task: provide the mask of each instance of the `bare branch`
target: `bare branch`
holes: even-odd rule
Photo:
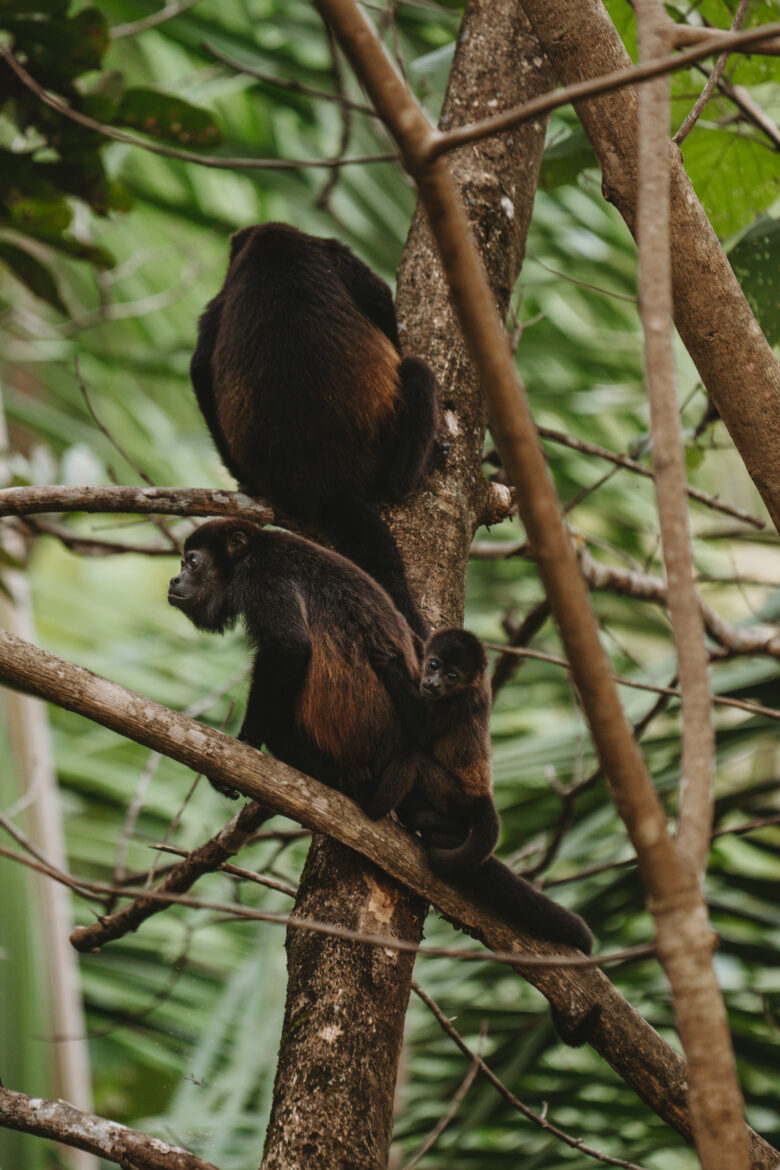
[[[672,139],[678,146],[682,143],[694,126],[704,110],[720,80],[730,56],[728,49],[719,55],[702,92],[691,110]],[[750,0],[740,0],[731,25],[731,31],[735,32],[741,27]]]
[[[64,1101],[54,1101],[31,1096],[0,1087],[0,1127],[35,1135],[93,1153],[119,1165],[125,1170],[219,1170],[214,1165],[182,1149],[99,1116],[81,1111]]]
[[[258,828],[272,815],[268,808],[254,801],[243,806],[217,835],[187,855],[185,860],[172,868],[155,888],[139,896],[128,905],[108,916],[100,916],[97,921],[89,926],[76,928],[71,935],[71,942],[77,950],[88,953],[99,950],[104,944],[137,929],[140,924],[168,904],[158,895],[179,894],[188,889],[205,873],[215,871],[223,862],[240,851]]]
[[[403,1166],[401,1170],[414,1170],[423,1158],[436,1144],[439,1138],[444,1132],[454,1118],[461,1104],[467,1095],[479,1071],[478,1057],[474,1057],[460,1085],[452,1096],[448,1105],[431,1131],[426,1136],[415,1153]],[[484,1036],[486,1028],[483,1023],[482,1036]]]
[[[418,162],[427,163],[460,146],[503,131],[570,103],[611,92],[641,82],[664,76],[724,50],[754,52],[772,55],[780,52],[780,43],[773,40],[780,37],[780,21],[738,33],[716,33],[711,30],[691,49],[660,58],[649,63],[608,73],[595,78],[573,84],[553,93],[537,98],[490,118],[444,133],[438,132],[426,143]]]
[[[541,437],[585,454],[590,454],[645,477],[653,478],[653,470],[626,455],[613,452],[589,441],[574,437],[548,427],[541,426],[537,429]],[[708,507],[734,517],[758,529],[767,527],[764,521],[737,507],[726,503],[717,498],[686,484],[685,488],[687,495]]]
[[[497,1090],[504,1099],[524,1116],[540,1128],[574,1149],[605,1164],[622,1167],[626,1170],[642,1170],[642,1167],[627,1161],[611,1157],[585,1144],[583,1140],[573,1137],[548,1121],[546,1117],[536,1113],[517,1098],[503,1083],[486,1063],[480,1055],[473,1052],[447,1018],[441,1008],[422,988],[417,982],[413,981],[412,988],[421,1000],[432,1013],[443,1030]]]
[[[169,0],[166,4],[159,10],[135,21],[116,25],[109,30],[109,34],[112,39],[118,39],[137,34],[150,28],[155,27],[171,19],[175,16],[193,6],[198,0]]]
[[[127,513],[205,516],[241,516],[261,524],[274,523],[274,514],[269,505],[239,492],[220,489],[99,485],[91,486],[49,485],[0,489],[0,516],[15,516],[51,512]]]

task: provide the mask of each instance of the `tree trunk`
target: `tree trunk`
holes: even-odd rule
[[[337,939],[325,939],[295,931],[288,937],[288,997],[263,1168],[359,1167],[363,1170],[386,1167],[391,1133],[391,1107],[411,978],[411,961]],[[481,396],[453,311],[436,252],[422,212],[417,209],[398,278],[397,310],[405,352],[426,357],[440,380],[441,435],[451,444],[444,467],[433,472],[424,488],[407,506],[387,513],[407,565],[412,589],[432,625],[462,622],[467,561],[474,530],[482,521],[487,493],[480,466],[486,419]],[[520,270],[547,125],[543,120],[454,153],[449,164],[463,194],[502,317]],[[472,0],[465,13],[440,124],[448,128],[509,107],[546,91],[552,82],[528,23],[515,0]],[[328,840],[316,840],[303,875],[296,913],[420,940],[423,917],[421,902],[344,848]]]

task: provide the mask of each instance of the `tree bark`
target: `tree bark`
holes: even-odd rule
[[[671,145],[671,250],[675,324],[709,393],[769,511],[776,528],[780,528],[780,368],[748,304],[711,225],[686,175],[681,152]],[[601,0],[522,0],[522,4],[561,84],[565,86],[630,66],[629,56]],[[638,149],[637,92],[630,87],[574,104],[601,167],[605,195],[617,207],[632,232],[636,236]]]
[[[361,1170],[386,1166],[391,1132],[391,1106],[412,972],[411,960],[373,960],[352,943],[293,932],[288,939],[288,998],[263,1168],[360,1166]],[[397,311],[404,351],[425,357],[439,378],[443,437],[451,444],[446,460],[409,504],[386,513],[405,560],[413,593],[433,625],[462,622],[467,561],[473,533],[482,520],[488,497],[480,466],[486,418],[479,387],[449,301],[446,282],[422,212],[417,209],[398,277]],[[521,265],[547,123],[541,121],[454,154],[449,164],[468,206],[500,312],[504,315]],[[527,21],[515,0],[471,0],[464,16],[441,119],[442,126],[456,125],[512,105],[549,89],[550,80]],[[314,841],[312,859],[304,871],[296,913],[351,924],[375,922],[377,904],[388,928],[403,930],[404,937],[420,939],[425,905],[333,841]],[[387,1071],[381,1079],[369,1073],[366,1063]],[[333,1032],[336,1016],[345,1031]]]

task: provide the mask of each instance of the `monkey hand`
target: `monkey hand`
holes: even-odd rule
[[[236,790],[232,788],[224,782],[213,777],[207,776],[208,781],[215,790],[232,800],[238,799],[241,794]]]

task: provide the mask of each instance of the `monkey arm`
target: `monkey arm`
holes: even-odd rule
[[[345,246],[336,240],[323,241],[330,251],[344,286],[360,311],[390,340],[397,350],[400,348],[397,324],[392,295],[389,286]]]
[[[300,695],[304,685],[311,655],[311,640],[307,623],[296,606],[291,606],[273,615],[279,629],[257,641],[258,647],[253,666],[252,680],[242,727],[238,738],[258,748],[279,737],[280,732],[285,734],[294,721]]]
[[[428,706],[420,693],[418,681],[410,676],[406,663],[400,656],[389,657],[379,652],[374,654],[369,651],[369,658],[372,666],[380,681],[388,692],[395,708],[404,731],[411,741],[419,746],[424,746],[432,740],[428,727]]]

